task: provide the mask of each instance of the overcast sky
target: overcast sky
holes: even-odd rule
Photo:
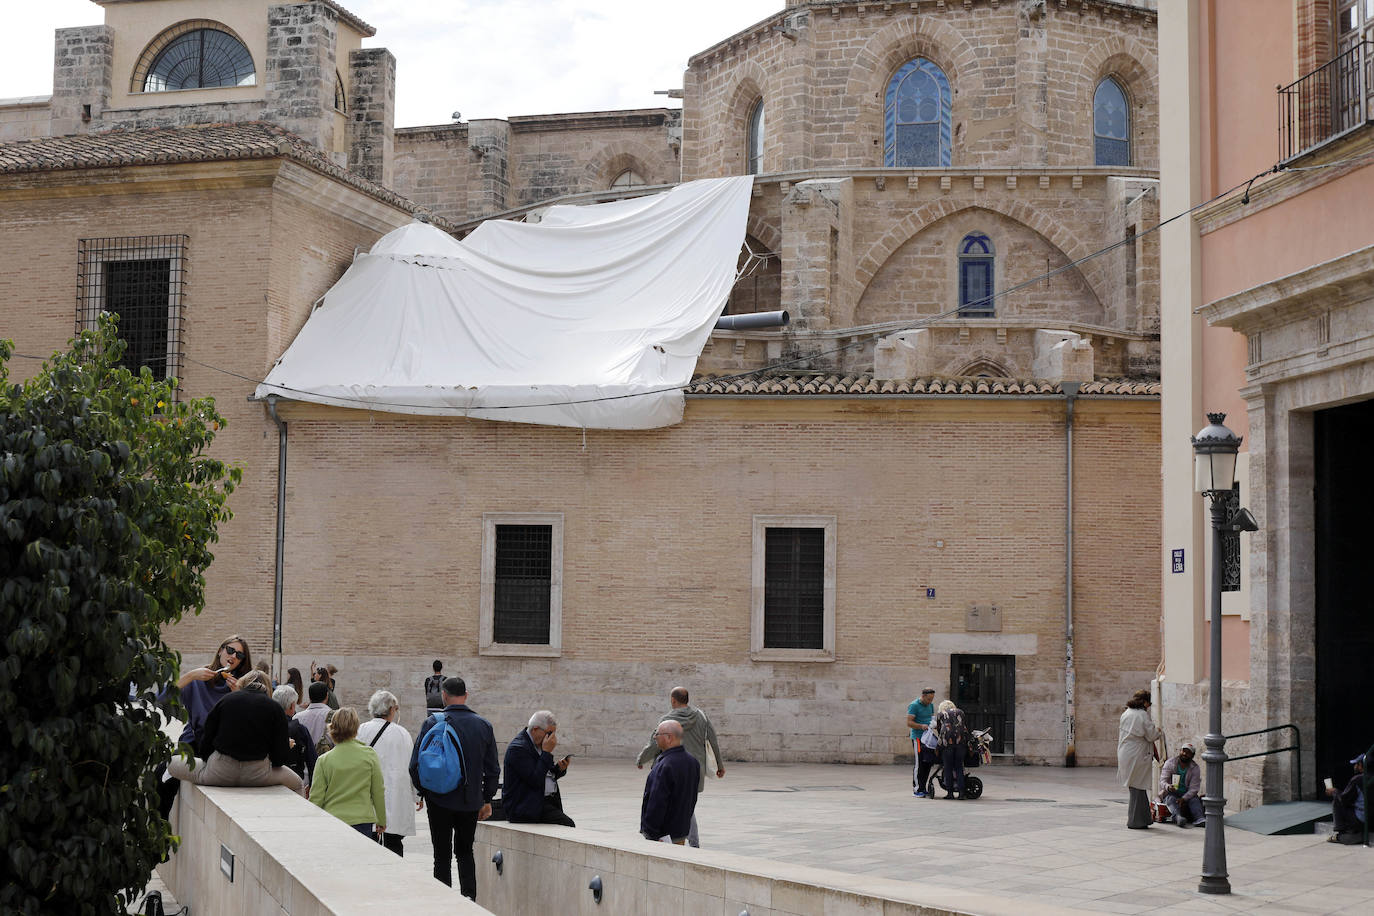
[[[378,30],[365,46],[389,48],[397,59],[396,126],[448,123],[452,112],[460,110],[463,119],[679,105],[653,91],[680,87],[688,57],[784,8],[784,0],[694,0],[690,4],[657,0],[348,0],[342,5]],[[59,27],[101,24],[104,10],[88,0],[42,0],[6,4],[7,50],[0,74],[0,98],[51,93],[53,30]]]

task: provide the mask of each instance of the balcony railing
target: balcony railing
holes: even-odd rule
[[[1361,41],[1355,44],[1325,65],[1288,85],[1278,87],[1279,117],[1279,159],[1286,162],[1365,124],[1370,116],[1371,69],[1374,65],[1374,43]]]

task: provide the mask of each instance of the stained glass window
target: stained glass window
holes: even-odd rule
[[[1129,109],[1125,92],[1121,85],[1112,77],[1106,77],[1098,84],[1094,97],[1094,121],[1095,165],[1126,166],[1131,165]]]
[[[938,167],[951,165],[951,138],[950,85],[943,71],[932,61],[917,57],[900,67],[890,81],[886,92],[884,165],[891,167]]]
[[[970,233],[963,238],[959,250],[959,304],[961,317],[990,317],[994,315],[994,247],[989,237],[981,233]]]
[[[143,86],[144,92],[255,85],[255,70],[251,55],[239,40],[226,32],[208,27],[186,32],[174,38],[160,50],[148,70]]]

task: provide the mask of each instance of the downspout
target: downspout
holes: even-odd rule
[[[283,636],[284,552],[285,509],[287,457],[287,423],[278,416],[277,409],[278,396],[274,394],[266,397],[268,413],[278,429],[279,437],[278,442],[279,446],[277,482],[276,531],[274,592],[273,667],[274,677],[280,682],[284,681],[282,665]]]
[[[1073,440],[1075,399],[1082,382],[1064,380],[1060,385],[1065,397],[1066,411],[1065,430],[1066,452],[1065,587],[1065,767],[1076,767],[1076,674],[1074,654],[1073,581],[1073,544],[1074,532],[1073,509]]]

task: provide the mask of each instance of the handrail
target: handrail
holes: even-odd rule
[[[1243,755],[1226,757],[1228,762],[1264,756],[1275,753],[1290,751],[1295,751],[1297,783],[1297,801],[1303,801],[1303,790],[1301,760],[1301,734],[1297,724],[1287,723],[1266,728],[1224,736],[1224,740],[1229,741],[1236,738],[1251,736],[1274,732],[1284,729],[1292,729],[1295,734],[1295,744],[1287,747],[1273,748],[1264,751]]]
[[[1277,87],[1279,111],[1279,160],[1286,162],[1349,131],[1364,125],[1370,114],[1365,98],[1370,88],[1364,84],[1368,58],[1374,55],[1374,43],[1361,40],[1325,64],[1287,85]]]

